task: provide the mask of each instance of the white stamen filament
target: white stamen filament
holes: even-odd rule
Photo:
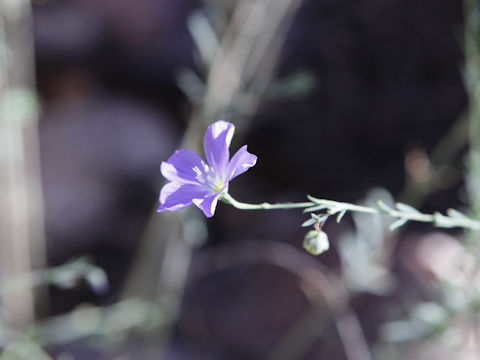
[[[222,176],[219,176],[215,173],[213,168],[209,167],[209,165],[202,161],[203,171],[197,166],[192,168],[196,175],[196,179],[202,184],[207,186],[211,190],[215,193],[221,190],[225,183],[225,181]]]
[[[204,171],[207,173],[212,172],[213,174],[213,169],[209,169],[211,168],[202,160],[201,162],[204,168]]]
[[[199,166],[195,166],[193,169],[193,170],[196,174],[196,178],[201,184],[205,184],[205,182],[206,182],[202,172],[198,167]]]

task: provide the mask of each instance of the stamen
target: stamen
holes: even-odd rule
[[[201,162],[203,166],[206,173],[210,173],[209,172],[213,173],[213,169],[210,169],[209,165],[207,164],[202,160]]]
[[[199,166],[195,166],[193,169],[193,170],[196,174],[196,178],[201,184],[205,184],[206,182],[202,172],[198,167]]]
[[[196,173],[196,178],[202,185],[207,185],[210,190],[215,193],[221,190],[225,183],[225,181],[222,177],[215,173],[213,168],[203,161],[201,163],[203,167],[203,171],[197,166],[191,169]]]
[[[221,179],[219,180],[214,181],[211,187],[212,191],[216,193],[220,191],[224,185],[225,181]]]

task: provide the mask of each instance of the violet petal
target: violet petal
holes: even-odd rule
[[[229,181],[248,170],[249,168],[254,166],[257,160],[257,156],[252,154],[247,151],[247,145],[244,145],[236,152],[229,163],[227,167],[226,174],[226,180]]]
[[[171,181],[186,184],[199,184],[197,177],[197,173],[193,169],[196,167],[203,172],[202,158],[196,153],[188,149],[181,149],[176,151],[168,160],[167,162],[162,162],[161,167],[161,172],[164,177]]]
[[[223,174],[227,166],[229,158],[229,148],[234,132],[234,125],[230,123],[221,120],[216,122],[208,127],[204,139],[204,150],[207,162],[214,170],[218,174]]]
[[[209,218],[213,216],[215,212],[216,206],[219,198],[222,193],[227,189],[228,185],[225,185],[219,192],[212,194],[211,194],[207,196],[202,199],[193,199],[193,203],[199,208],[201,209],[207,218]]]
[[[202,199],[206,197],[210,192],[202,186],[190,184],[183,184],[175,182],[170,182],[163,186],[161,190],[159,199],[160,205],[157,210],[157,212],[161,212],[166,210],[173,211],[186,207],[192,204],[192,199]]]

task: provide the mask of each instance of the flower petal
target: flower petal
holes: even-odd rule
[[[160,205],[157,210],[157,212],[161,212],[166,210],[173,211],[186,207],[192,204],[193,199],[202,199],[211,193],[202,186],[190,184],[183,184],[175,182],[170,182],[163,186],[161,190],[159,199]]]
[[[210,195],[202,199],[193,199],[193,203],[199,208],[203,211],[204,215],[208,218],[212,217],[214,215],[219,196],[220,196],[221,192],[219,192]]]
[[[203,171],[202,158],[196,153],[188,149],[181,149],[174,152],[174,154],[169,158],[167,162],[162,162],[161,167],[161,172],[164,177],[171,181],[186,184],[199,184],[197,177],[197,173],[193,170],[196,166],[201,171]]]
[[[257,156],[252,154],[247,151],[247,145],[244,145],[235,153],[228,165],[226,172],[226,181],[229,181],[248,170],[249,168],[254,166],[257,160]]]
[[[223,174],[227,166],[229,158],[229,148],[234,132],[234,125],[230,123],[220,120],[209,126],[204,137],[204,150],[207,161],[217,174]]]

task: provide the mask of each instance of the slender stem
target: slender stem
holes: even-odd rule
[[[334,213],[345,210],[348,211],[366,213],[372,214],[376,214],[380,213],[380,209],[370,207],[352,204],[351,203],[332,201],[334,200],[317,199],[310,196],[306,196],[313,202],[314,206],[324,205],[327,209],[331,210],[335,209]],[[329,213],[333,215],[332,211]]]
[[[312,202],[308,202],[292,203],[293,202],[271,204],[266,202],[258,204],[252,204],[240,202],[234,199],[231,195],[227,193],[223,193],[220,198],[220,200],[228,204],[233,206],[238,209],[245,210],[260,210],[283,209],[307,208],[316,205]]]
[[[305,212],[312,213],[316,211],[325,210],[327,216],[347,212],[347,211],[371,214],[384,214],[398,219],[402,225],[408,221],[431,223],[438,227],[447,228],[458,227],[472,229],[480,229],[480,221],[463,215],[459,216],[450,215],[443,215],[438,212],[431,214],[420,213],[416,209],[412,208],[402,209],[404,208],[394,209],[389,207],[379,200],[378,207],[374,207],[362,206],[344,202],[339,202],[331,200],[319,199],[308,196],[309,202],[303,202],[295,203],[291,202],[270,204],[272,203],[249,204],[235,200],[228,192],[221,195],[220,200],[241,210],[260,210],[283,209],[294,209],[303,208]]]

